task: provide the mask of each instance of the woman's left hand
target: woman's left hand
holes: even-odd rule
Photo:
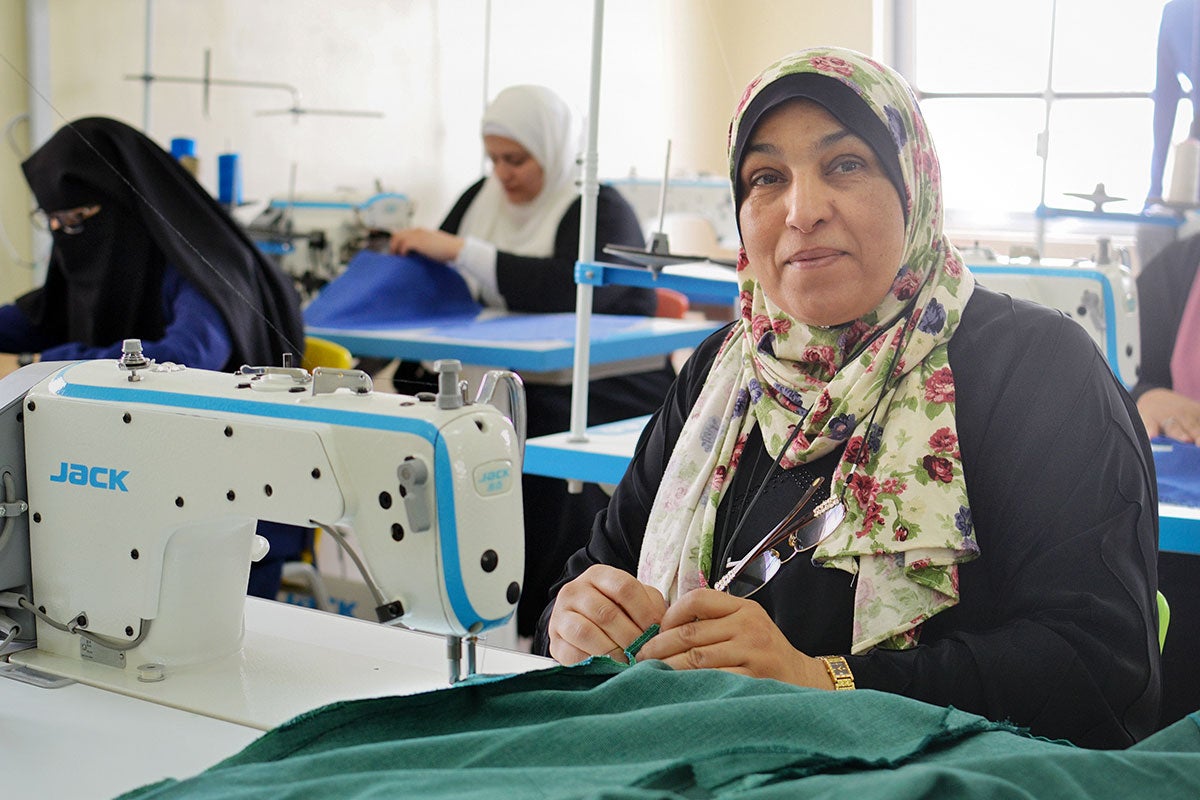
[[[390,253],[406,255],[415,252],[432,259],[446,263],[453,262],[461,252],[464,242],[462,238],[444,231],[422,228],[410,228],[392,233],[389,247]]]
[[[756,677],[771,678],[802,686],[833,689],[832,680],[822,662],[794,649],[759,603],[710,589],[696,589],[686,594],[669,608],[660,625],[660,632],[641,648],[637,658],[662,660],[675,669],[713,668]]]
[[[1200,403],[1185,395],[1166,388],[1154,388],[1143,393],[1136,403],[1149,437],[1164,436],[1186,443],[1200,442]]]

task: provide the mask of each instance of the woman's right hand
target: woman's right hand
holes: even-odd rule
[[[631,644],[653,624],[660,623],[668,607],[662,595],[656,588],[640,583],[629,573],[607,565],[597,564],[563,587],[558,593],[548,626],[550,655],[561,664],[575,664],[594,655],[607,655],[624,662],[623,650]]]
[[[1138,398],[1137,406],[1148,434],[1151,438],[1162,435],[1186,443],[1200,443],[1200,404],[1185,395],[1166,388],[1155,388],[1147,391]]]
[[[453,262],[458,256],[465,242],[461,237],[443,231],[424,228],[409,228],[392,233],[389,248],[390,253],[405,255],[415,252],[435,260],[447,263]]]

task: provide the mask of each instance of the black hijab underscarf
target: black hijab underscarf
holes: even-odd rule
[[[114,119],[84,118],[62,128],[21,165],[28,183],[42,210],[55,211],[100,204],[100,212],[85,221],[79,234],[53,233],[53,247],[45,284],[15,300],[39,331],[56,340],[104,347],[126,338],[161,339],[166,328],[162,308],[163,267],[168,263],[219,310],[232,338],[233,350],[225,369],[235,369],[243,364],[278,365],[284,352],[303,355],[304,335],[298,297],[289,278],[271,264],[205,189],[163,149],[140,132]]]
[[[735,199],[735,215],[739,212],[743,198],[743,188],[736,178],[737,171],[740,167],[750,135],[762,117],[788,100],[805,99],[818,103],[851,132],[863,140],[871,147],[884,171],[896,190],[907,220],[907,196],[897,152],[896,141],[887,127],[856,92],[841,81],[827,75],[811,73],[792,73],[778,78],[754,96],[742,116],[733,148],[734,179],[732,183]]]

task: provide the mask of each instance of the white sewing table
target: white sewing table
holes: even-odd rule
[[[189,777],[235,753],[272,727],[308,710],[340,700],[419,692],[448,687],[448,666],[444,638],[256,598],[246,598],[246,643],[237,665],[245,676],[215,674],[202,681],[181,673],[158,683],[138,683],[131,674],[125,688],[114,692],[77,682],[58,688],[43,688],[0,677],[0,772],[4,797],[105,799],[167,777]],[[509,674],[552,666],[550,659],[488,647],[479,644],[477,668],[480,673]],[[184,704],[209,702],[222,718],[202,715],[163,704],[181,699]],[[14,654],[13,663],[42,665],[35,650]],[[273,685],[268,689],[255,683],[261,679]],[[259,722],[251,725],[245,717],[257,717]],[[113,673],[117,669],[87,665]]]

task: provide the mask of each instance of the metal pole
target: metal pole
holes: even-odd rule
[[[144,49],[143,92],[143,120],[142,124],[143,132],[149,135],[151,120],[151,80],[153,61],[153,0],[146,0],[145,4]]]
[[[51,137],[58,123],[53,114],[53,101],[51,83],[49,17],[48,0],[26,0],[26,23],[28,94],[29,146],[30,152],[35,151]],[[39,229],[31,233],[31,250],[34,263],[32,286],[41,286],[45,280],[52,243],[49,230]]]
[[[46,101],[52,103],[50,77],[50,45],[48,0],[26,0],[26,25],[28,92],[29,128],[29,143],[30,151],[36,150],[49,139],[57,125],[57,121],[52,118],[52,111]]]
[[[1057,0],[1052,0],[1050,12],[1051,18],[1049,50],[1046,87],[1044,97],[1044,127],[1039,137],[1038,154],[1042,159],[1041,182],[1039,200],[1039,207],[1045,207],[1048,167],[1049,143],[1050,135],[1049,127],[1054,96],[1053,77]],[[1044,217],[1039,216],[1035,224],[1035,248],[1040,259],[1045,256],[1046,223]]]
[[[589,106],[581,194],[581,216],[578,261],[589,262],[595,258],[596,201],[598,194],[597,163],[597,148],[603,32],[603,0],[594,0],[593,5]],[[590,352],[589,347],[593,286],[581,283],[577,285],[577,297],[570,433],[569,441],[586,442],[588,377],[590,370]]]
[[[486,112],[490,98],[490,54],[492,7],[491,0],[486,0],[484,10],[483,54],[482,53],[483,66],[482,81],[481,116]],[[481,170],[486,171],[489,162],[485,152],[481,156]]]

